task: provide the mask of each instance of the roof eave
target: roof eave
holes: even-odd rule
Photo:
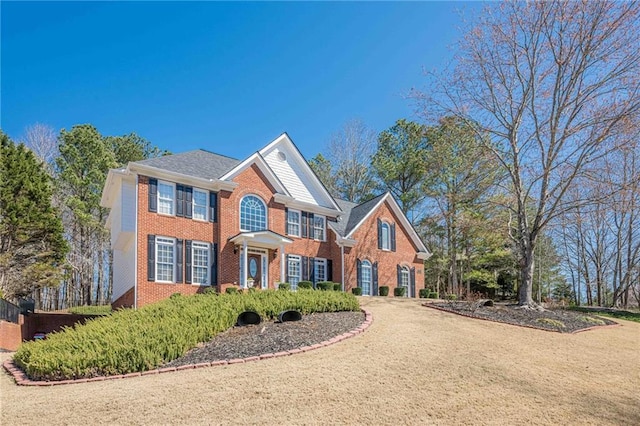
[[[238,185],[237,183],[218,179],[212,179],[201,178],[156,167],[146,165],[138,163],[130,163],[128,169],[131,172],[139,174],[149,174],[155,177],[165,177],[180,183],[190,184],[199,187],[216,191],[223,190],[232,192]]]

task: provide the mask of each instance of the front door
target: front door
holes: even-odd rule
[[[262,272],[261,274],[262,266],[262,256],[259,254],[248,254],[247,259],[248,271],[247,278],[248,282],[248,286],[251,287],[251,280],[253,280],[253,287],[260,288],[261,286]]]

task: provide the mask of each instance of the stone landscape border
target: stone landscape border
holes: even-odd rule
[[[275,353],[268,353],[250,357],[193,364],[184,365],[177,367],[169,367],[140,372],[109,376],[100,376],[89,378],[75,379],[56,381],[37,381],[29,379],[23,371],[10,359],[6,360],[2,365],[8,373],[12,375],[17,385],[22,386],[50,386],[103,381],[145,376],[192,369],[244,363],[292,355],[307,352],[329,346],[355,336],[363,332],[369,328],[373,321],[373,317],[371,313],[364,309],[360,309],[365,315],[365,319],[361,325],[352,330],[322,342],[312,345]]]
[[[615,322],[615,324],[603,325],[597,325],[569,332],[563,332],[559,330],[555,330],[532,326],[530,325],[516,324],[508,322],[494,320],[489,318],[485,318],[476,316],[462,312],[451,310],[438,306],[436,306],[430,303],[423,303],[422,306],[436,310],[469,318],[479,320],[525,328],[549,332],[564,334],[569,334],[571,335],[595,329],[612,328],[622,326],[622,324]]]

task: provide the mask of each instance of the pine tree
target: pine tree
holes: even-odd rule
[[[37,159],[34,153],[21,144],[17,146],[0,130],[0,287],[5,298],[15,299],[31,294],[34,289],[49,286],[57,286],[60,282],[65,254],[69,250],[63,235],[63,226],[57,210],[52,205],[52,182],[42,162]]]

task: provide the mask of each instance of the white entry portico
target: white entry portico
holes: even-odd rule
[[[274,253],[274,258],[279,256],[280,260],[280,273],[279,282],[285,282],[286,278],[285,272],[286,262],[285,246],[292,243],[292,240],[284,236],[269,230],[264,230],[260,231],[251,231],[239,233],[228,240],[239,249],[240,261],[239,281],[241,288],[247,288],[248,281],[259,274],[260,278],[260,287],[264,289],[268,288],[269,273],[268,272],[268,266],[270,262],[269,255],[269,249]],[[254,259],[260,258],[259,262]],[[259,271],[254,269],[259,267]]]

